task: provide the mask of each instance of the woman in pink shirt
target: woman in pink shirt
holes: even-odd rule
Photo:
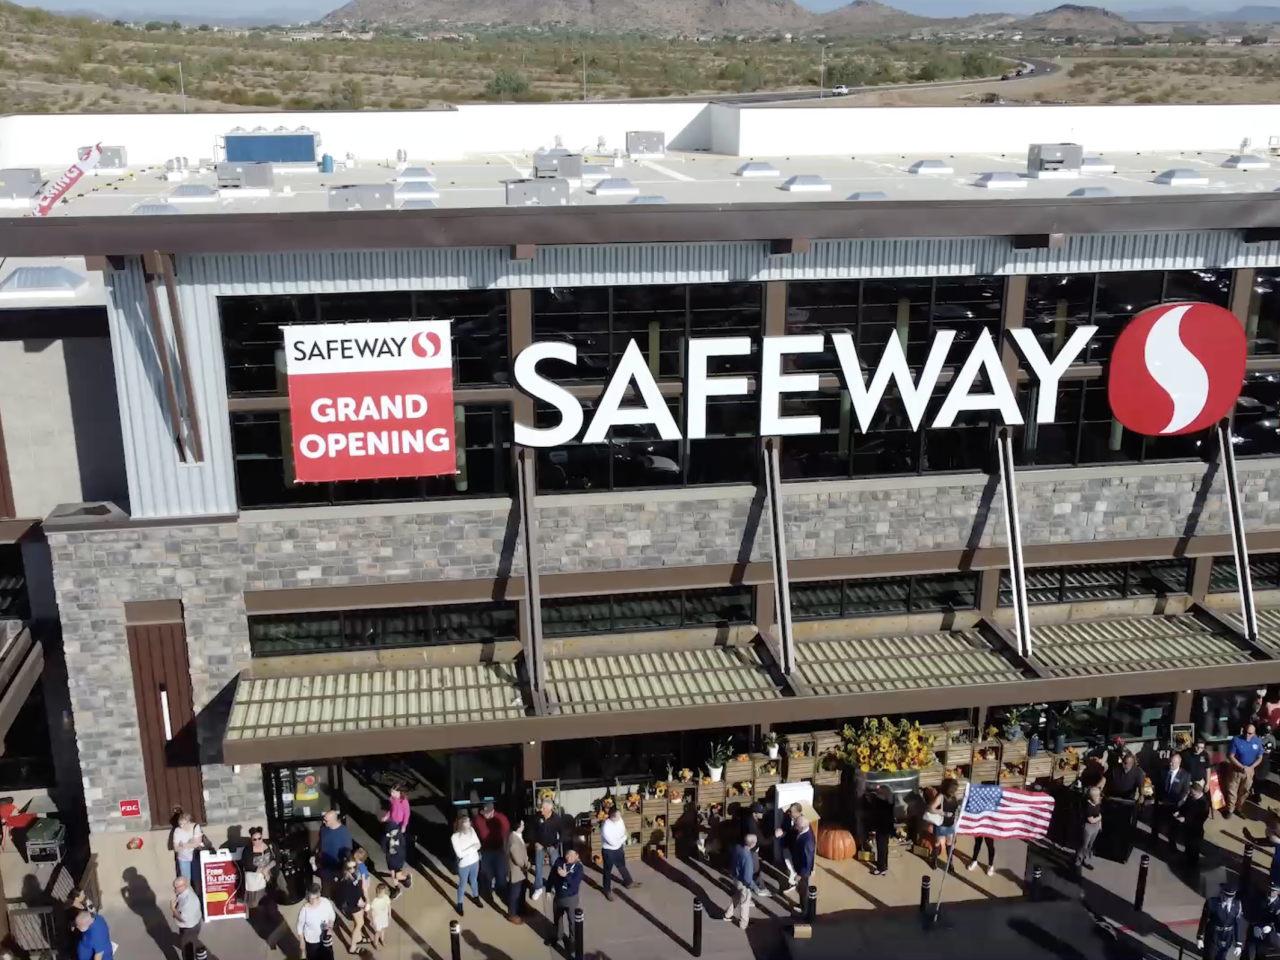
[[[383,822],[392,822],[397,824],[402,832],[407,834],[410,815],[410,806],[401,786],[393,786],[390,790],[390,796],[389,809],[382,814],[381,818]]]

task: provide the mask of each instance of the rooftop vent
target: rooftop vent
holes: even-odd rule
[[[214,187],[204,184],[184,184],[177,187],[169,194],[168,201],[172,203],[190,203],[213,202],[219,199],[218,192]]]
[[[910,173],[918,175],[949,175],[954,172],[952,166],[947,162],[937,159],[925,159],[913,163],[909,168]]]
[[[1255,155],[1236,155],[1229,158],[1223,165],[1225,168],[1245,171],[1267,169],[1270,167],[1269,162]]]
[[[780,172],[770,163],[761,161],[753,161],[742,164],[736,172],[737,176],[745,178],[770,178],[780,176]]]
[[[583,181],[594,180],[602,180],[610,178],[612,175],[609,169],[600,164],[582,164],[579,176]]]
[[[668,202],[665,197],[657,195],[639,195],[630,199],[629,204],[665,204]]]
[[[569,200],[569,184],[567,180],[559,178],[538,178],[506,181],[506,205],[511,206],[536,205],[567,205]]]
[[[639,190],[627,178],[606,178],[595,183],[589,192],[598,197],[615,196],[624,196],[633,197],[639,195]]]
[[[257,133],[265,133],[269,132],[265,126],[258,125],[254,128],[252,132]]]
[[[781,185],[780,189],[790,192],[830,192],[832,186],[819,175],[797,175],[790,178]]]
[[[1072,197],[1087,198],[1092,197],[1106,197],[1113,196],[1111,189],[1104,186],[1091,186],[1089,187],[1081,187],[1071,191],[1067,196]]]
[[[274,186],[274,168],[270,162],[225,162],[217,164],[216,169],[217,186],[222,189],[265,189],[269,191]]]
[[[579,179],[582,175],[583,165],[582,156],[571,154],[563,148],[556,148],[552,150],[535,153],[533,160],[534,176],[538,178],[552,178]]]
[[[411,210],[434,209],[438,206],[434,200],[428,199],[409,199],[402,202],[397,209],[402,210]]]
[[[1115,174],[1116,169],[1115,164],[1100,157],[1087,157],[1082,160],[1081,167],[1081,175]]]
[[[625,136],[626,144],[626,154],[633,159],[663,159],[665,155],[665,133],[658,131],[628,131]]]
[[[1013,190],[1026,188],[1027,180],[1018,174],[1010,171],[999,171],[981,174],[975,182],[975,186],[991,189]]]
[[[433,171],[429,168],[422,166],[407,166],[398,173],[395,179],[398,183],[421,182],[435,182],[437,178]]]
[[[848,201],[883,201],[888,199],[887,195],[881,191],[860,191],[849,195]]]
[[[87,282],[86,277],[63,266],[26,266],[15,268],[0,284],[0,298],[13,299],[34,296],[62,298],[73,298]]]
[[[1078,176],[1083,162],[1083,148],[1080,144],[1066,143],[1056,144],[1032,144],[1029,148],[1027,162],[1027,174],[1034,178],[1073,178]]]
[[[290,132],[288,128],[282,125],[277,127],[276,127],[274,132],[279,133],[285,133]]]
[[[395,194],[398,199],[429,199],[433,200],[439,198],[439,192],[431,182],[414,182],[400,183],[395,189]]]
[[[332,211],[385,209],[395,208],[392,186],[385,184],[375,185],[342,185],[328,187],[328,208]]]
[[[145,204],[140,204],[131,211],[131,215],[141,216],[150,215],[174,215],[182,213],[179,208],[169,203],[155,203]]]
[[[124,146],[102,146],[98,164],[94,172],[105,172],[123,170],[127,167],[127,152]],[[79,148],[80,153],[86,153],[93,148],[86,145]]]
[[[1168,170],[1158,175],[1154,181],[1159,184],[1171,186],[1200,186],[1207,185],[1208,179],[1200,173],[1194,170],[1182,168]]]

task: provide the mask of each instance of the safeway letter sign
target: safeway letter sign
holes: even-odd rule
[[[450,321],[400,321],[383,323],[302,325],[284,327],[288,383],[296,478],[303,482],[314,482],[442,475],[456,473]]]

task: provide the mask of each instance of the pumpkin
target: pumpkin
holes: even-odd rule
[[[819,828],[816,844],[816,852],[818,856],[828,860],[841,861],[853,859],[856,853],[856,843],[849,830],[839,827],[832,826]]]

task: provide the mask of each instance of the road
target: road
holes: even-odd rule
[[[649,98],[634,100],[622,100],[614,102],[646,103],[697,102],[713,101],[723,103],[745,104],[813,100],[821,99],[816,90],[801,90],[803,91],[755,92],[750,93]],[[849,94],[900,89],[939,89],[989,83],[995,78],[988,78],[848,87]],[[1031,58],[1021,58],[1018,62],[1034,67],[1035,72],[1019,77],[1014,76],[1015,66],[1010,67],[1008,84],[1014,84],[1020,81],[1053,74],[1061,71],[1061,66],[1051,61]],[[829,91],[825,97],[832,97]]]

